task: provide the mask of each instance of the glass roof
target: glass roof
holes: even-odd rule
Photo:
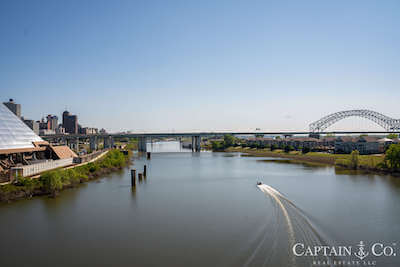
[[[35,134],[25,123],[12,112],[3,104],[0,104],[0,150],[7,149],[32,148],[35,146],[31,142],[38,142],[43,141],[40,137]]]

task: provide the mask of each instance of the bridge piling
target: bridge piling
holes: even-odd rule
[[[136,171],[137,170],[133,169],[131,171],[131,186],[134,187],[136,186]]]
[[[147,173],[147,167],[145,164],[144,167],[143,175],[146,179]]]
[[[138,151],[141,152],[146,152],[147,150],[147,137],[143,136],[141,136],[140,138],[139,136],[138,145]]]

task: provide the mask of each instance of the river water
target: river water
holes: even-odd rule
[[[364,266],[369,263],[378,266],[400,266],[400,256],[396,255],[400,233],[400,180],[388,176],[352,174],[329,167],[318,167],[299,164],[290,164],[286,161],[266,158],[247,157],[239,153],[216,153],[206,152],[194,153],[180,148],[177,142],[148,144],[148,149],[153,151],[150,161],[136,154],[131,167],[105,177],[62,192],[58,198],[39,197],[0,205],[0,266],[330,266]],[[353,255],[344,258],[295,256],[292,250],[294,244],[301,243],[307,246],[352,246],[353,252],[358,252],[360,240],[366,245],[364,250],[370,253],[362,260]],[[129,169],[134,168],[141,172],[145,163],[148,171],[146,179],[131,190]],[[373,256],[370,246],[377,242],[390,247],[394,250],[391,256]],[[344,265],[338,265],[333,260],[345,260]],[[265,184],[255,186],[260,179]],[[296,253],[303,252],[300,246]]]

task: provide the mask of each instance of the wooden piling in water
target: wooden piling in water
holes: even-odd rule
[[[143,176],[146,177],[147,175],[147,168],[145,164],[144,167]]]
[[[142,173],[139,173],[138,176],[139,181],[142,181],[143,175]]]
[[[151,152],[147,152],[147,159],[150,160],[151,158]]]
[[[134,187],[136,186],[136,171],[137,170],[133,169],[131,171],[131,186]]]

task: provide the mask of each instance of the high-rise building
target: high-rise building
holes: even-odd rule
[[[68,111],[64,111],[62,115],[63,117],[63,128],[65,128],[65,132],[67,133],[74,134],[78,134],[78,119],[76,115],[71,115]]]
[[[44,119],[43,117],[40,121],[37,121],[39,125],[39,129],[42,130],[48,130],[49,128],[48,129],[48,124]]]
[[[49,130],[56,130],[58,126],[58,117],[53,115],[50,115],[50,113],[47,117],[47,126]]]
[[[18,117],[20,118],[21,116],[21,106],[20,104],[16,104],[13,99],[9,99],[9,102],[4,102],[3,104]]]

